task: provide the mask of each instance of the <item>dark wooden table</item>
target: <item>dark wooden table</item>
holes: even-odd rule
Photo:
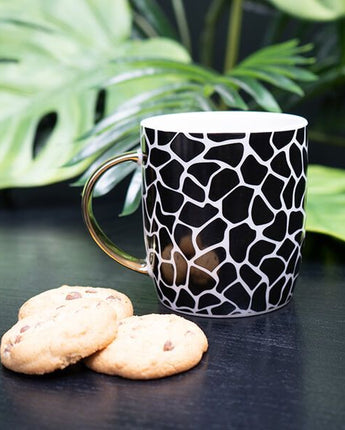
[[[197,367],[186,373],[155,381],[133,381],[94,373],[79,364],[60,372],[40,377],[19,375],[0,367],[0,429],[7,429],[175,429],[345,429],[345,267],[340,265],[326,265],[304,261],[293,301],[283,309],[263,316],[240,319],[194,319],[205,331],[209,339],[209,351]],[[90,238],[82,223],[78,203],[64,205],[34,205],[0,212],[0,334],[15,323],[18,308],[26,299],[46,289],[57,287],[61,284],[103,286],[113,287],[125,293],[132,299],[136,313],[167,312],[158,302],[150,279],[119,266],[103,253]],[[99,215],[106,230],[126,250],[143,255],[140,221],[138,216],[116,221],[116,208],[100,204],[102,210]]]

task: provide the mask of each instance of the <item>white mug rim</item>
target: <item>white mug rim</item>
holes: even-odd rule
[[[255,111],[202,111],[198,112],[186,112],[158,115],[144,119],[140,122],[141,127],[167,132],[198,133],[250,133],[273,132],[296,130],[308,126],[308,121],[303,117],[295,114]]]

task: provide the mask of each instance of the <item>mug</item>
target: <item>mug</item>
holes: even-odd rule
[[[306,187],[307,149],[307,120],[299,116],[283,113],[220,111],[214,112],[192,112],[161,115],[145,119],[141,123],[141,150],[124,154],[107,161],[90,177],[84,188],[82,199],[82,209],[85,222],[93,239],[111,257],[128,268],[148,275],[153,279],[159,300],[168,308],[186,314],[211,317],[239,317],[261,314],[278,309],[290,301],[300,266],[305,221],[304,202]],[[146,258],[135,258],[116,246],[104,233],[95,218],[92,209],[92,191],[97,181],[108,169],[125,161],[134,161],[142,165],[142,209]]]

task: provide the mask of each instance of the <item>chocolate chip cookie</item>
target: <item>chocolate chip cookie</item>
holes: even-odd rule
[[[18,320],[42,311],[50,307],[56,307],[65,304],[67,302],[90,297],[104,300],[115,309],[119,320],[133,315],[133,307],[129,298],[124,294],[113,289],[100,287],[78,286],[74,286],[62,285],[61,287],[45,291],[31,298],[24,303],[19,310]]]
[[[50,307],[46,310],[23,318],[4,334],[1,340],[0,350],[1,362],[7,368],[17,372],[29,374],[45,374],[58,369],[62,369],[105,347],[116,337],[118,324],[116,312],[105,300],[93,298],[84,298],[80,300],[68,300],[63,304],[56,307]]]
[[[117,337],[106,348],[85,359],[86,366],[97,372],[120,376],[132,379],[147,379],[160,378],[188,370],[199,363],[203,354],[208,348],[208,341],[203,331],[194,323],[182,317],[171,314],[151,314],[142,316],[134,316],[120,320]]]

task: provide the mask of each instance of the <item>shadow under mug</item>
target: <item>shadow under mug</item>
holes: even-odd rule
[[[194,112],[162,115],[145,119],[141,123],[141,151],[123,154],[107,161],[90,177],[84,188],[82,200],[82,211],[87,228],[95,241],[109,256],[126,267],[151,276],[154,282],[159,300],[170,309],[187,314],[211,317],[241,317],[269,312],[284,306],[291,299],[300,264],[305,222],[304,201],[306,186],[307,150],[307,120],[296,115],[262,112]],[[104,233],[94,217],[92,206],[92,193],[96,183],[107,170],[125,161],[133,161],[142,164],[142,203],[146,259],[135,258],[117,247]]]

